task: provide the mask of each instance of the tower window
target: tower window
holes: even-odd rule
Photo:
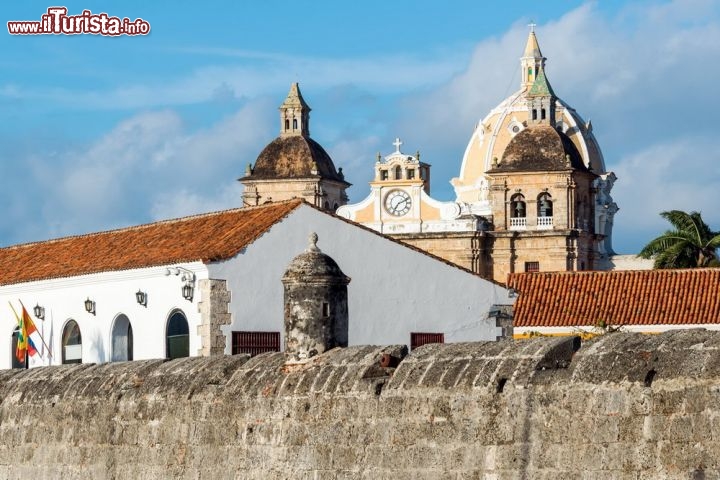
[[[330,307],[328,302],[323,302],[322,305],[322,317],[326,318],[329,317],[330,317]]]
[[[285,129],[287,132],[290,128],[290,124],[289,119],[285,119]]]
[[[542,193],[538,198],[538,217],[553,217],[553,206],[551,196],[546,193]]]
[[[296,120],[294,117],[293,122],[293,130],[297,130],[298,126],[297,118]]]
[[[525,272],[539,272],[539,262],[535,261],[536,262],[525,262]]]
[[[544,108],[542,109],[541,110],[541,118],[542,120],[546,119],[546,109]]]
[[[395,179],[398,180],[402,178],[402,169],[399,165],[395,167]]]
[[[526,206],[524,196],[521,194],[515,194],[511,199],[510,205],[511,213],[511,218],[522,218],[526,217]]]
[[[386,170],[381,170],[380,175],[381,173],[381,180],[388,180],[388,171]]]
[[[533,109],[532,112],[532,120],[537,120],[537,109]]]
[[[415,177],[415,170],[413,169],[408,169],[407,172],[407,178],[410,179],[414,179]]]

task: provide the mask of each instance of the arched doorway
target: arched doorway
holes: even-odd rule
[[[111,345],[111,361],[129,361],[133,360],[133,334],[132,327],[127,316],[123,314],[119,314],[115,319],[112,330]]]
[[[166,335],[166,357],[170,359],[185,357],[189,357],[189,329],[187,319],[181,311],[177,310],[171,314],[167,324]]]
[[[19,333],[20,332],[19,327],[15,327],[12,333],[11,338],[11,368],[27,368],[27,353],[25,354],[24,358],[21,362],[16,356],[17,345]]]
[[[62,363],[67,364],[82,363],[82,339],[80,330],[78,324],[73,320],[69,320],[63,329],[62,338]]]

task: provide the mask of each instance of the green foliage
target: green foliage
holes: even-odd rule
[[[689,268],[715,266],[720,266],[717,257],[716,250],[720,244],[720,233],[712,231],[707,224],[703,221],[699,212],[687,213],[676,209],[659,214],[673,225],[673,229],[650,241],[637,256],[644,258],[654,258],[654,268],[658,269],[675,268]]]

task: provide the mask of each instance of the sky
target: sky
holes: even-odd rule
[[[619,177],[611,193],[620,209],[615,218],[613,244],[617,253],[634,253],[668,227],[658,212],[673,209],[699,211],[714,230],[720,229],[720,154],[717,147],[717,81],[720,73],[720,5],[716,0],[551,1],[521,0],[506,2],[400,0],[351,2],[316,0],[309,2],[154,1],[64,2],[71,16],[87,11],[149,22],[150,34],[137,36],[65,35],[10,35],[4,26],[0,38],[0,200],[4,206],[0,222],[0,246],[110,229],[198,213],[241,206],[241,186],[237,180],[279,131],[278,109],[292,82],[298,82],[311,109],[311,136],[322,144],[353,185],[349,191],[351,204],[366,198],[377,152],[391,154],[395,137],[401,137],[404,152],[421,151],[422,159],[432,165],[432,196],[440,200],[455,200],[450,178],[458,176],[464,150],[476,123],[520,85],[519,62],[532,21],[547,62],[546,72],[556,94],[592,124],[608,169]],[[2,21],[37,20],[53,5],[32,0],[3,5]]]

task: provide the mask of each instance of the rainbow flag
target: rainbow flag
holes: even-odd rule
[[[17,340],[16,357],[20,362],[24,362],[26,353],[30,356],[35,356],[38,352],[30,336],[33,333],[37,331],[37,328],[23,305],[22,318],[17,318],[19,329]]]

